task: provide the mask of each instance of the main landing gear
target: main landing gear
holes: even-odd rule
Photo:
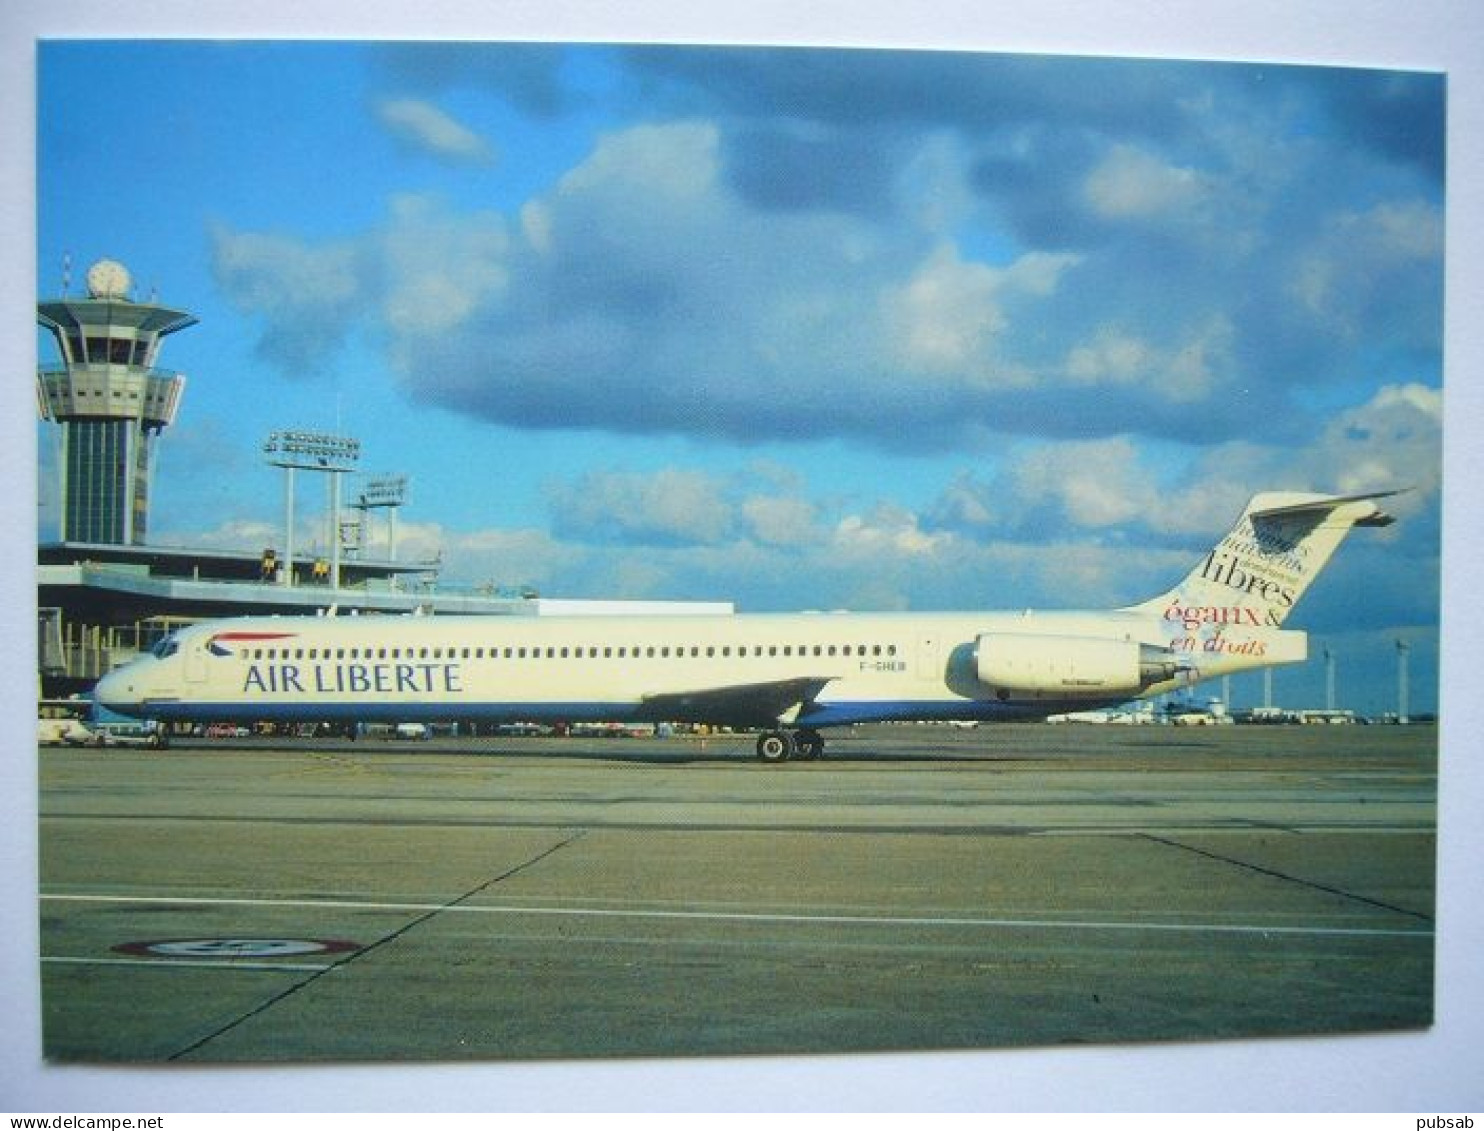
[[[757,755],[760,760],[771,763],[778,763],[794,758],[802,760],[811,760],[823,757],[825,741],[818,731],[806,729],[795,732],[779,731],[768,731],[759,735],[756,746]]]

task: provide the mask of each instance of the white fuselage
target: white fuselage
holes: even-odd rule
[[[1147,697],[1212,675],[1303,658],[1304,634],[1233,625],[1216,651],[1197,644],[1180,625],[1145,612],[834,614],[539,618],[326,616],[245,618],[205,623],[181,630],[154,651],[104,677],[95,694],[111,709],[162,720],[519,721],[687,721],[819,727],[877,720],[1026,718]],[[1137,686],[1110,687],[1096,680],[1068,679],[1053,686],[997,687],[983,682],[975,645],[987,636],[1044,647],[1065,641],[1070,653],[1098,641],[1129,641],[1163,650],[1186,648],[1177,676],[1168,671]],[[778,698],[778,688],[796,681],[803,688],[790,706]]]

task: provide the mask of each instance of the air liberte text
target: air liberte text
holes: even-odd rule
[[[317,664],[305,669],[296,664],[251,664],[244,675],[243,692],[278,693],[305,693],[310,691],[325,694],[364,693],[389,694],[463,693],[464,689],[459,663],[400,662],[396,663],[348,663],[328,665]]]

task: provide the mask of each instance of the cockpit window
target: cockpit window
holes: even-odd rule
[[[177,639],[172,635],[163,638],[151,648],[151,654],[158,659],[165,659],[175,654],[180,646]]]

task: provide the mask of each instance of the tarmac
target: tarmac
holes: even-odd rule
[[[1421,1030],[1433,1019],[1437,734],[1433,727],[1144,727],[1016,725],[977,728],[886,726],[831,733],[825,760],[768,766],[754,760],[748,736],[661,739],[471,738],[418,742],[262,739],[179,742],[168,750],[44,748],[40,754],[40,921],[43,1053],[53,1064],[527,1060],[961,1049]]]

